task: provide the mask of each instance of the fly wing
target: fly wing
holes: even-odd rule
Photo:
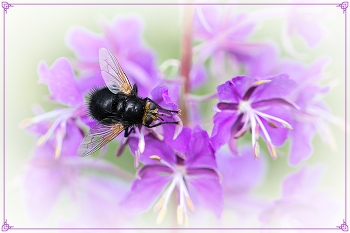
[[[119,92],[123,92],[128,95],[132,93],[132,87],[127,77],[121,67],[116,58],[111,51],[108,50],[102,47],[99,51],[99,62],[102,76],[108,88],[112,93],[116,94]]]
[[[121,133],[125,128],[124,127],[121,123],[119,123],[112,125],[104,125],[97,123],[96,125],[91,128],[89,134],[84,138],[79,147],[77,152],[79,156],[86,156],[90,155],[98,150]]]

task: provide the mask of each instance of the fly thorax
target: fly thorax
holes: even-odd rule
[[[134,121],[139,119],[142,118],[144,110],[144,108],[141,103],[135,100],[129,100],[125,102],[125,107],[123,115],[124,120],[125,119],[130,119],[134,120]]]

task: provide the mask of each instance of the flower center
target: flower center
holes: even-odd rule
[[[243,113],[247,112],[252,109],[251,106],[251,104],[249,100],[242,100],[239,104],[238,108],[239,112]]]

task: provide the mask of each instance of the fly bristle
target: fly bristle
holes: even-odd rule
[[[86,99],[86,106],[87,104],[86,112],[88,116],[94,119],[96,118],[94,117],[92,112],[93,110],[91,109],[92,105],[91,107],[91,102],[92,98],[96,95],[96,93],[105,88],[106,88],[106,86],[98,87],[94,86],[96,87],[92,87],[87,94]]]

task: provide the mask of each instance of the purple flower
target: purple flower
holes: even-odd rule
[[[331,114],[327,106],[322,99],[329,91],[330,87],[326,86],[322,86],[318,84],[324,77],[324,70],[330,61],[325,57],[320,58],[310,65],[306,66],[300,62],[286,59],[279,62],[276,50],[272,49],[267,51],[254,61],[250,63],[249,74],[259,76],[273,75],[281,73],[286,73],[293,80],[297,83],[297,87],[287,95],[289,99],[298,105],[300,109],[291,111],[291,120],[290,124],[293,125],[293,131],[289,132],[291,141],[289,157],[289,163],[294,166],[299,164],[304,160],[310,157],[313,151],[312,143],[311,142],[316,132],[321,136],[324,142],[328,143],[334,148],[335,143],[330,129],[327,123],[331,122],[338,125],[339,120]]]
[[[258,21],[249,15],[248,14],[235,12],[236,9],[232,7],[227,7],[223,10],[218,6],[201,6],[195,8],[194,21],[194,39],[201,42],[192,49],[199,63],[203,63],[210,58],[211,60],[211,68],[213,72],[218,77],[225,80],[228,73],[235,73],[239,72],[239,65],[248,62],[263,51],[267,45],[264,43],[256,43],[248,42],[248,38],[255,30]],[[229,68],[232,72],[227,72]],[[258,19],[261,21],[262,17]]]
[[[289,98],[293,101],[300,107],[300,111],[292,111],[292,123],[294,127],[293,132],[290,132],[291,142],[289,159],[289,163],[294,166],[299,164],[304,160],[310,157],[313,151],[313,148],[311,142],[316,132],[318,132],[324,142],[329,143],[331,146],[335,144],[333,137],[327,123],[330,122],[337,124],[338,119],[331,114],[328,108],[322,99],[324,95],[328,93],[330,88],[327,86],[323,87],[316,83],[324,77],[323,72],[328,62],[327,58],[321,58],[316,61],[310,66],[306,66],[298,62],[285,61],[281,65],[281,70],[284,70],[289,73],[291,79],[295,80],[298,84],[298,88],[289,94]]]
[[[131,176],[126,175],[116,168],[105,162],[88,159],[83,160],[75,154],[79,144],[73,143],[71,139],[63,139],[67,141],[61,152],[61,159],[56,160],[51,157],[55,152],[55,144],[48,142],[40,147],[35,148],[34,155],[28,162],[22,175],[22,183],[23,197],[28,218],[32,223],[36,225],[40,224],[44,226],[51,220],[59,220],[59,218],[65,216],[65,211],[60,208],[64,205],[67,206],[68,199],[68,206],[72,209],[69,221],[85,219],[79,223],[86,227],[101,227],[98,222],[107,223],[112,227],[120,226],[123,222],[122,221],[116,222],[116,219],[122,219],[122,216],[118,210],[118,202],[127,189],[126,183],[121,182],[118,178],[122,177],[126,180],[131,180]],[[79,136],[78,132],[68,134],[72,136]],[[81,140],[81,137],[77,137],[77,141]],[[74,129],[74,127],[66,130]]]
[[[24,120],[20,125],[22,127],[28,127],[30,131],[34,132],[40,136],[37,142],[38,146],[45,144],[49,140],[55,142],[55,159],[60,156],[62,148],[64,148],[63,143],[65,138],[69,138],[76,142],[78,137],[74,137],[68,134],[75,127],[77,132],[81,129],[80,120],[89,125],[90,122],[86,114],[83,92],[75,76],[72,68],[69,62],[66,58],[58,58],[50,68],[43,62],[39,64],[38,71],[40,77],[40,81],[48,85],[51,99],[68,107],[64,108],[60,108],[44,113],[41,109],[39,114],[32,118]]]
[[[342,219],[339,215],[339,204],[331,194],[324,191],[321,191],[317,188],[325,171],[320,167],[308,167],[286,177],[282,185],[281,198],[272,203],[261,213],[260,218],[264,227],[269,227],[308,228],[316,227],[319,228],[334,226],[333,220]]]
[[[219,218],[223,208],[223,196],[218,174],[216,168],[215,156],[213,150],[210,145],[208,134],[199,127],[196,127],[192,130],[185,127],[179,136],[172,145],[161,142],[152,136],[147,138],[147,146],[140,160],[146,164],[137,172],[137,178],[133,183],[130,191],[122,201],[122,205],[131,212],[139,212],[146,211],[158,199],[157,203],[153,206],[155,211],[159,211],[157,223],[161,222],[166,213],[171,194],[176,190],[178,195],[177,212],[177,220],[179,224],[187,223],[188,219],[188,210],[194,211],[195,207],[198,208],[202,206],[212,211]],[[138,143],[134,140],[130,142],[130,147],[135,148]]]
[[[142,21],[138,16],[123,16],[115,18],[110,24],[103,23],[103,35],[94,33],[82,27],[74,27],[68,32],[66,41],[68,45],[73,51],[78,59],[77,66],[80,69],[82,78],[85,79],[99,80],[99,86],[104,85],[101,75],[98,56],[98,52],[100,48],[106,48],[113,52],[124,71],[132,83],[137,83],[140,96],[147,96],[152,88],[156,86],[159,80],[156,65],[154,53],[144,45],[142,38],[142,32],[143,28]],[[86,82],[88,89],[95,87],[88,82]]]
[[[237,154],[236,143],[236,139],[242,136],[248,128],[249,123],[252,134],[252,145],[256,158],[259,154],[259,150],[258,139],[262,131],[262,138],[266,141],[268,149],[272,158],[276,158],[275,146],[281,146],[287,138],[288,130],[293,128],[288,122],[290,122],[290,115],[287,108],[297,108],[294,104],[285,98],[296,86],[295,82],[291,80],[285,75],[281,75],[267,79],[261,79],[244,76],[238,76],[217,87],[220,102],[216,106],[216,113],[214,117],[214,127],[212,132],[211,141],[213,146],[216,151],[219,147],[228,142],[231,150]]]

